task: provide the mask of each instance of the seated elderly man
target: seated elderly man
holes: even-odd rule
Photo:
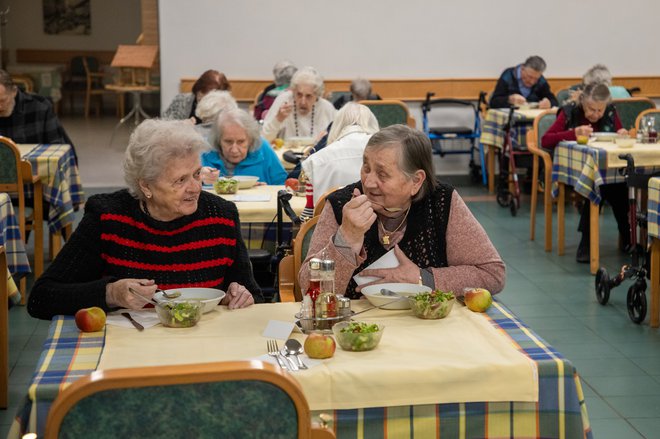
[[[507,69],[503,72],[498,81],[490,101],[490,107],[495,108],[505,108],[511,106],[523,105],[527,103],[538,102],[541,109],[545,109],[558,105],[557,99],[551,91],[549,85],[543,75],[546,68],[546,63],[540,56],[530,56],[524,63]]]
[[[337,110],[343,107],[347,102],[353,101],[357,102],[363,100],[381,100],[380,96],[376,94],[372,94],[372,84],[367,78],[356,78],[351,83],[350,89],[351,95],[343,95],[333,102],[333,104]]]
[[[71,141],[55,114],[51,104],[46,98],[36,95],[23,92],[15,85],[10,75],[5,70],[0,70],[0,135],[11,138],[14,142],[31,144],[46,143],[65,143],[73,145]]]
[[[281,93],[276,99],[265,118],[261,134],[269,141],[279,138],[287,139],[293,137],[319,138],[325,131],[337,112],[330,102],[322,98],[324,88],[323,79],[319,73],[312,67],[305,67],[296,72],[292,78],[290,90]]]

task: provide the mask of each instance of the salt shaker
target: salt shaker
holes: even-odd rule
[[[321,292],[315,302],[315,316],[317,325],[317,329],[330,329],[331,325],[327,319],[337,318],[337,298],[334,291],[335,273],[335,261],[330,259],[322,259],[320,266],[320,276],[321,280],[320,287]]]
[[[344,320],[348,320],[352,315],[351,310],[351,302],[349,298],[342,295],[338,295],[337,300],[338,316],[344,318]]]

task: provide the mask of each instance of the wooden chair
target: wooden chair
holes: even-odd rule
[[[527,131],[527,145],[528,149],[533,155],[531,200],[530,211],[530,240],[535,241],[536,212],[538,195],[539,167],[539,163],[542,159],[544,167],[544,200],[543,204],[544,208],[545,224],[545,251],[549,253],[552,249],[552,204],[553,202],[551,194],[552,177],[552,158],[549,152],[543,150],[540,146],[540,140],[545,133],[556,119],[556,109],[552,109],[545,111],[537,116],[534,121],[532,129]]]
[[[45,439],[64,437],[93,437],[97,439],[124,437],[157,438],[169,437],[174,438],[192,437],[201,438],[284,437],[330,439],[336,437],[330,430],[312,425],[309,406],[298,382],[277,366],[257,361],[238,361],[186,365],[100,370],[78,380],[61,392],[54,402],[48,415],[45,431]]]
[[[69,95],[69,103],[72,113],[74,104],[73,99],[75,94],[79,94],[84,96],[84,113],[86,118],[89,118],[91,101],[92,97],[97,97],[96,106],[96,114],[99,115],[102,107],[102,94],[110,93],[104,88],[103,79],[104,75],[100,70],[100,65],[97,58],[90,56],[77,56],[72,58],[69,68],[68,77],[63,86],[63,90]]]
[[[18,86],[23,92],[28,93],[34,93],[34,83],[32,79],[29,75],[21,74],[12,74],[12,80],[16,86]]]
[[[623,127],[627,129],[635,128],[636,121],[639,114],[648,109],[655,109],[656,107],[655,103],[651,100],[647,98],[629,98],[627,99],[614,99],[612,102],[616,109],[618,115]]]
[[[319,197],[314,207],[313,214],[314,217],[320,215],[323,210],[324,207],[326,202],[327,196],[339,189],[338,187],[335,187],[327,191],[322,195]]]
[[[301,266],[306,257],[314,230],[319,219],[318,215],[314,217],[302,224],[295,238],[293,246],[293,255],[284,256],[278,268],[279,280],[278,285],[279,289],[280,299],[283,302],[302,301],[303,293],[298,282],[298,275]]]
[[[8,348],[8,333],[9,329],[8,322],[8,302],[9,298],[8,285],[7,281],[5,277],[7,272],[7,261],[4,247],[0,245],[0,271],[1,275],[0,280],[0,409],[6,409],[8,406],[8,381],[9,371]]]
[[[6,137],[0,136],[0,192],[7,192],[15,195],[18,200],[17,216],[19,223],[19,230],[23,239],[27,236],[26,230],[34,230],[34,263],[33,267],[35,278],[41,275],[43,271],[44,250],[43,243],[44,239],[43,232],[43,198],[41,181],[38,176],[33,176],[30,162],[22,160],[18,148],[12,140]],[[27,207],[25,203],[24,184],[29,184],[33,186],[33,208]],[[26,278],[20,279],[21,301],[25,305],[26,297]]]
[[[408,107],[404,102],[396,100],[365,100],[358,102],[368,107],[369,107],[378,121],[380,129],[395,124],[403,124],[415,128],[416,124],[415,119],[411,117]]]
[[[637,117],[634,126],[637,130],[641,129],[641,128],[646,121],[647,117],[651,116],[655,117],[656,123],[656,130],[660,129],[660,109],[653,108],[642,111]]]

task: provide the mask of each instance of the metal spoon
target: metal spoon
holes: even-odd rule
[[[143,296],[136,291],[134,290],[130,287],[128,287],[128,291],[145,302],[151,304],[155,306],[159,303],[152,299],[149,299]]]
[[[284,347],[287,356],[292,356],[296,359],[299,369],[308,369],[307,365],[305,365],[298,355],[302,354],[304,352],[303,347],[299,341],[295,339],[288,339],[285,343]]]
[[[156,293],[160,292],[165,298],[169,299],[173,299],[177,298],[181,296],[181,291],[167,292],[166,291],[161,289],[157,289],[156,292]]]
[[[400,297],[404,297],[399,294],[388,289],[384,288],[383,287],[380,291],[380,294],[384,296]]]

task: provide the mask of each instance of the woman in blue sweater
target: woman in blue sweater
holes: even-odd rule
[[[269,185],[283,185],[287,174],[277,156],[267,141],[261,137],[258,123],[247,112],[238,109],[221,112],[210,138],[210,142],[214,149],[202,154],[202,177],[205,183],[212,183],[219,176],[249,175],[259,177],[259,181]]]

